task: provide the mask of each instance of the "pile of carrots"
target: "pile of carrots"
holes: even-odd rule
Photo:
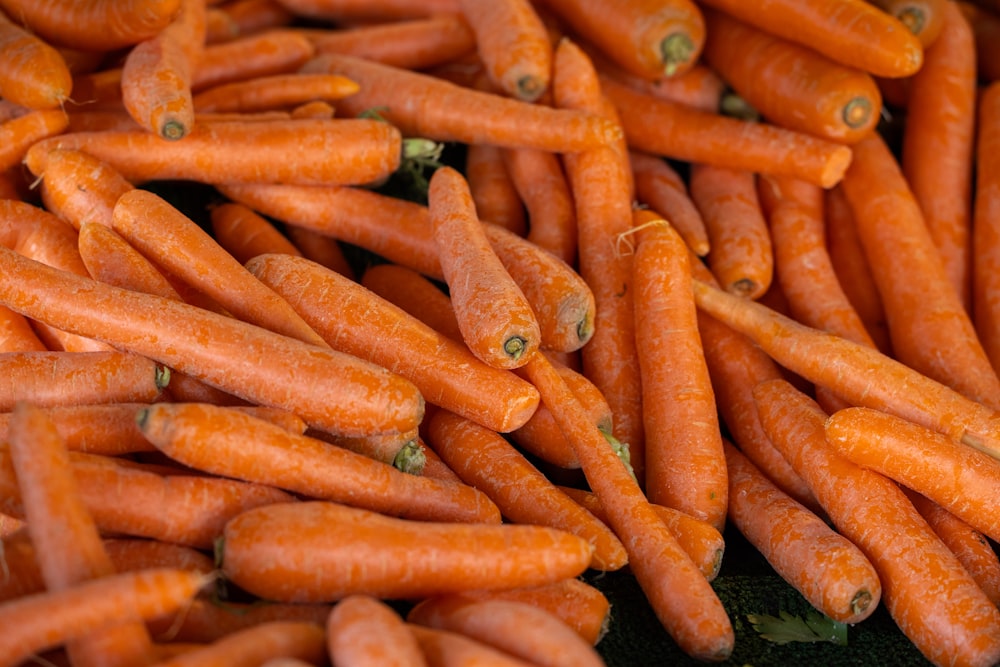
[[[590,665],[605,664],[597,646],[615,616],[606,597],[580,575],[629,568],[672,641],[697,661],[724,662],[734,653],[733,621],[711,586],[725,555],[724,529],[739,530],[809,603],[835,622],[861,624],[881,605],[931,664],[988,666],[1000,662],[1000,9],[996,0],[774,0],[765,6],[730,0],[0,0],[0,666],[38,660],[71,665]],[[157,192],[208,187],[212,204],[192,212]]]

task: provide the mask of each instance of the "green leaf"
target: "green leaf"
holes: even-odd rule
[[[747,619],[762,638],[780,644],[786,644],[792,642],[828,642],[840,645],[847,645],[847,625],[833,620],[816,611],[808,612],[804,618],[781,611],[778,617],[765,614],[748,614]]]

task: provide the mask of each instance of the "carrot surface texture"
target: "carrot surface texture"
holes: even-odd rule
[[[32,109],[51,109],[61,106],[69,97],[73,84],[72,75],[64,58],[58,50],[21,26],[5,13],[0,11],[0,55],[5,64],[0,76],[0,96],[13,103]]]

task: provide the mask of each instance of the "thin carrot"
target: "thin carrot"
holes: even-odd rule
[[[415,270],[398,264],[386,263],[377,263],[366,268],[360,280],[362,285],[387,301],[392,303],[428,325],[436,331],[456,341],[461,341],[461,332],[449,297],[437,283]]]
[[[412,633],[416,638],[429,667],[446,667],[453,664],[486,664],[496,667],[528,667],[531,663],[519,659],[507,653],[457,632],[432,628],[416,624],[407,624]]]
[[[78,245],[81,256],[91,277],[102,282],[124,288],[141,291],[180,301],[182,297],[160,270],[140,253],[126,240],[109,226],[96,222],[83,222],[79,230]]]
[[[295,18],[293,12],[276,0],[231,0],[221,5],[220,10],[227,14],[237,27],[239,36],[264,32],[286,26],[292,23]]]
[[[702,310],[750,338],[778,363],[813,383],[826,386],[854,405],[879,409],[948,435],[954,439],[1000,455],[1000,441],[997,434],[997,412],[871,348],[800,324],[757,303],[731,295],[696,280],[693,284],[697,304]]]
[[[277,621],[291,621],[304,622],[322,626],[326,621],[331,609],[330,604],[286,604],[269,601],[263,605],[260,600],[245,602],[214,599],[210,594],[202,594],[195,598],[176,613],[162,616],[147,621],[147,626],[156,641],[161,643],[188,642],[208,644],[239,631],[251,628],[261,623]]]
[[[882,97],[873,77],[866,72],[842,65],[806,47],[740,21],[723,12],[707,8],[704,12],[706,27],[704,59],[735,91],[769,121],[778,125],[831,140],[850,144],[873,130],[880,116]]]
[[[326,635],[322,625],[310,622],[277,620],[263,622],[248,628],[239,630],[218,639],[203,647],[181,653],[175,657],[158,663],[163,667],[208,667],[222,663],[229,664],[262,664],[270,659],[282,657],[298,658],[309,664],[317,664],[326,657]]]
[[[997,297],[1000,292],[1000,255],[995,251],[1000,245],[1000,228],[997,223],[1000,218],[1000,123],[996,120],[1000,115],[1000,83],[992,83],[981,92],[977,111],[978,133],[975,156],[976,164],[976,190],[973,215],[973,314],[975,327],[993,367],[1000,373],[1000,302]]]
[[[21,526],[3,534],[0,538],[0,553],[2,553],[2,570],[3,576],[0,580],[0,603],[36,593],[45,591],[46,586],[39,569],[34,547],[24,521],[8,516],[10,522],[21,521]]]
[[[572,197],[563,168],[558,156],[546,151],[522,148],[503,150],[503,159],[508,174],[527,212],[529,225],[525,235],[529,241],[551,252],[570,265],[575,265],[576,255],[576,220]]]
[[[326,638],[328,653],[334,664],[345,665],[375,663],[396,667],[424,667],[426,663],[415,637],[398,612],[384,602],[370,595],[356,594],[347,596],[335,604],[326,621]]]
[[[594,546],[590,568],[606,571],[619,570],[627,564],[627,555],[619,539],[600,521],[564,494],[503,438],[494,432],[448,411],[438,410],[432,414],[426,427],[426,442],[463,481],[481,490],[495,502],[505,518],[516,523],[548,526],[576,534],[590,542]]]
[[[587,480],[607,511],[609,525],[621,539],[628,552],[630,566],[658,618],[686,654],[705,660],[721,660],[731,653],[734,641],[733,629],[724,609],[709,583],[646,500],[635,480],[598,430],[588,422],[577,400],[543,355],[535,355],[526,368],[576,452]]]
[[[211,6],[206,7],[205,22],[205,45],[214,44],[231,40],[235,38],[239,35],[239,28],[229,15],[217,7]]]
[[[646,471],[644,481],[645,494],[651,502],[675,508],[710,523],[721,530],[725,523],[728,494],[725,458],[716,402],[697,325],[697,312],[690,289],[691,273],[688,249],[679,235],[656,213],[641,209],[634,212],[635,253],[632,263],[632,282],[636,345],[641,379]]]
[[[874,567],[853,542],[836,532],[819,517],[778,489],[733,444],[727,443],[725,450],[730,482],[729,518],[786,581],[802,593],[813,606],[834,620],[851,624],[862,621],[874,612],[881,598],[882,586]]]
[[[608,77],[602,76],[601,85],[619,113],[629,146],[634,149],[683,161],[757,172],[790,175],[829,188],[840,181],[851,160],[851,149],[844,145],[769,124],[753,123],[663,100],[636,91]]]
[[[971,307],[971,277],[972,195],[977,89],[977,62],[972,29],[955,2],[911,3],[935,5],[942,24],[940,35],[926,51],[924,63],[919,72],[909,79],[909,98],[903,135],[901,161],[902,170],[922,213],[935,245],[944,263],[947,276],[967,310]]]
[[[355,116],[369,109],[378,108],[382,116],[407,136],[417,136],[443,141],[458,141],[466,143],[487,143],[507,147],[526,147],[559,152],[577,151],[600,145],[621,135],[620,130],[605,119],[581,112],[538,105],[456,85],[432,76],[339,54],[325,53],[314,58],[300,71],[342,74],[361,85],[361,91],[338,103],[346,115]],[[560,133],[551,133],[551,127],[561,127]],[[454,114],[452,109],[463,108],[463,114]],[[413,100],[425,100],[417,105]]]
[[[212,405],[157,403],[143,410],[138,417],[142,433],[159,449],[172,458],[198,470],[287,489],[308,497],[332,500],[394,515],[434,520],[498,522],[500,513],[485,495],[468,486],[448,483],[402,472],[389,465],[306,436],[293,433],[247,414]],[[261,467],[262,458],[271,462]],[[220,458],[221,450],[228,453]]]
[[[756,188],[756,178],[753,172],[713,166],[709,164],[694,164],[691,168],[689,187],[691,198],[701,213],[709,239],[711,250],[707,256],[708,266],[724,289],[734,294],[753,299],[760,298],[772,283],[774,258],[772,244]]]
[[[374,2],[370,0],[282,0],[283,4],[297,15],[308,18],[352,22],[359,22],[404,20],[428,16],[439,13],[460,11],[457,0],[378,0]]]
[[[995,408],[1000,406],[1000,381],[978,339],[970,318],[946,273],[919,206],[892,152],[880,135],[870,135],[853,146],[854,160],[843,181],[844,191],[854,214],[860,238],[885,309],[894,355],[898,360],[976,400]]]
[[[738,0],[702,0],[705,4],[779,36],[813,48],[833,59],[883,77],[903,77],[915,73],[923,63],[923,52],[920,40],[897,20],[865,0],[777,0],[766,12]]]
[[[418,603],[407,614],[406,618],[409,623],[457,633],[478,641],[535,665],[552,667],[565,666],[597,666],[605,663],[592,646],[554,614],[528,603],[497,599],[472,600],[459,595],[428,598]]]
[[[538,395],[530,384],[509,373],[480,361],[458,342],[449,339],[372,292],[333,271],[301,258],[277,254],[257,256],[246,266],[254,276],[286,299],[298,313],[336,349],[368,360],[408,379],[420,390],[426,401],[459,413],[491,429],[506,432],[521,426],[538,407]]]
[[[301,256],[300,250],[269,221],[244,205],[231,202],[226,202],[212,208],[210,212],[211,229],[213,238],[239,262],[244,265],[252,257],[269,252],[278,252]]]
[[[495,252],[480,224],[467,182],[459,172],[449,167],[440,167],[431,178],[428,196],[428,209],[439,259],[465,343],[476,356],[489,365],[506,369],[521,367],[540,345],[541,334],[532,307]]]
[[[276,28],[261,33],[239,37],[230,41],[205,46],[192,74],[191,88],[194,93],[216,86],[257,77],[294,72],[315,54],[315,48],[306,36],[293,29],[285,28]]]
[[[19,314],[5,307],[0,307],[0,352],[43,351],[48,349],[44,343],[38,337],[28,320]]]
[[[358,85],[346,77],[326,74],[278,74],[269,76],[261,76],[245,81],[229,83],[205,89],[194,95],[193,102],[196,111],[211,112],[253,112],[284,108],[313,100],[338,100],[358,91]]]
[[[762,422],[773,441],[807,480],[838,531],[857,545],[874,565],[883,586],[882,601],[901,630],[930,661],[939,663],[988,665],[1000,658],[1000,612],[948,548],[943,544],[897,486],[885,477],[849,462],[827,444],[823,426],[827,416],[816,403],[783,380],[765,382],[754,388]],[[947,589],[947,595],[934,594]]]
[[[417,475],[422,474],[426,460],[423,449],[418,442],[419,430],[415,428],[405,432],[386,434],[375,434],[359,436],[344,436],[313,430],[305,432],[308,436],[322,440],[331,444],[394,466],[401,471]]]
[[[695,254],[702,257],[708,254],[711,246],[702,216],[689,195],[687,184],[667,161],[659,157],[636,151],[631,151],[629,156],[637,201],[664,216]]]
[[[401,140],[398,130],[386,123],[364,119],[252,121],[225,121],[201,124],[185,137],[185,141],[165,141],[153,133],[141,130],[67,133],[36,142],[25,156],[26,165],[35,173],[45,169],[46,153],[57,148],[82,150],[108,163],[132,183],[177,179],[211,183],[281,182],[293,184],[365,184],[390,174],[398,167],[401,156]],[[227,159],[206,161],[201,158],[206,154],[225,155]]]
[[[285,231],[289,238],[303,256],[342,275],[351,279],[355,279],[355,273],[343,250],[336,239],[307,228],[287,224]]]
[[[5,64],[0,76],[0,95],[6,100],[31,109],[53,109],[60,106],[68,99],[73,84],[71,72],[59,51],[15,22],[17,18],[0,11],[0,58]]]
[[[4,248],[0,248],[0,262],[4,275],[18,278],[4,281],[0,289],[0,302],[26,315],[67,330],[95,334],[137,354],[143,355],[257,404],[284,408],[296,413],[313,426],[338,432],[357,433],[413,428],[422,416],[423,400],[416,388],[404,379],[357,358],[307,344],[230,318],[170,300],[117,288],[50,268]],[[302,386],[311,386],[311,392],[302,392]]]
[[[911,32],[918,38],[925,49],[933,45],[944,29],[948,4],[947,0],[871,0],[873,4],[897,19]]]
[[[61,591],[51,591],[23,597],[0,605],[0,618],[6,630],[0,642],[1,665],[13,667],[34,654],[118,623],[123,612],[130,612],[147,619],[176,610],[187,602],[213,578],[193,571],[164,568],[113,575],[92,580]]]
[[[463,171],[479,218],[499,225],[523,237],[528,229],[524,203],[511,178],[503,158],[505,149],[487,144],[474,144],[467,147]]]
[[[307,501],[249,510],[227,523],[222,550],[222,570],[227,579],[254,594],[271,600],[304,602],[339,599],[358,592],[389,599],[410,599],[474,589],[506,589],[549,583],[584,572],[591,559],[591,545],[575,535],[543,526],[408,521],[329,502]]]

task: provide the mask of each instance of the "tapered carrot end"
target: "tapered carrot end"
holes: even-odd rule
[[[853,154],[850,148],[846,146],[841,146],[832,153],[820,175],[819,181],[819,185],[825,189],[831,188],[842,180],[852,160]]]
[[[665,76],[669,77],[679,73],[687,68],[692,62],[697,52],[696,46],[689,35],[685,33],[674,33],[667,36],[660,44],[661,58],[663,65],[663,72]]]

